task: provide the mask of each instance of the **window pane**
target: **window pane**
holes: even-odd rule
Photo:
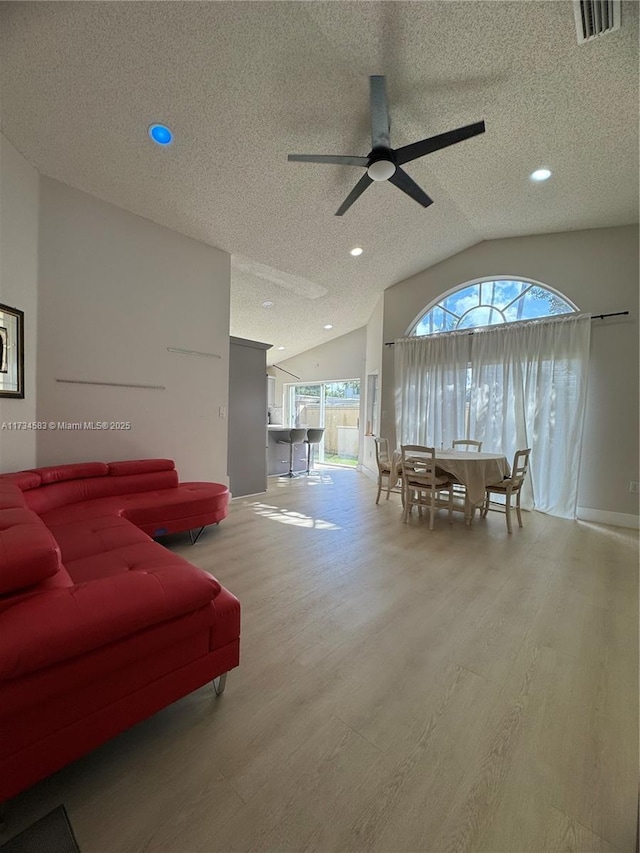
[[[523,282],[501,280],[489,282],[483,282],[481,286],[482,294],[481,300],[482,304],[491,305],[501,308],[507,305],[519,296],[530,284]]]
[[[480,285],[475,284],[451,294],[439,303],[446,308],[446,309],[459,317],[466,313],[470,309],[480,304]]]
[[[334,382],[290,385],[289,396],[291,409],[290,416],[290,426],[304,428],[324,428],[325,431],[321,443],[314,451],[315,461],[354,466],[358,460],[359,437],[360,383],[359,379]]]
[[[456,319],[442,310],[439,306],[434,306],[422,319],[416,328],[415,334],[419,336],[422,335],[433,334],[439,332],[455,330],[456,324]]]
[[[355,466],[358,460],[359,436],[360,384],[359,380],[354,380],[343,382],[325,383],[324,438],[324,461],[329,463]]]
[[[461,320],[458,325],[459,329],[479,327],[503,323],[503,317],[501,313],[493,308],[486,306],[479,306],[468,312]]]
[[[378,380],[379,378],[377,374],[370,374],[367,378],[366,418],[365,435],[378,435],[378,421],[379,417],[378,394]]]
[[[293,396],[291,418],[291,426],[298,427],[320,427],[320,408],[321,384],[317,385],[294,385],[292,390]]]
[[[508,321],[531,319],[565,313],[570,313],[574,310],[560,297],[545,289],[534,286],[520,299],[505,312]]]

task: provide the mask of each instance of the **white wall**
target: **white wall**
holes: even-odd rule
[[[0,471],[10,471],[33,467],[36,461],[36,433],[32,430],[1,430],[2,423],[36,421],[37,290],[38,264],[38,174],[5,137],[0,133],[0,303],[24,311],[25,344],[24,361],[25,399],[0,398]]]
[[[49,422],[131,422],[131,431],[39,431],[36,456],[39,465],[86,460],[110,460],[158,456],[175,458],[181,478],[227,482],[227,421],[217,416],[228,400],[230,256],[46,177],[40,178],[39,281],[38,419]],[[165,386],[166,391],[58,383],[57,379],[139,384]],[[168,353],[168,346],[219,354],[219,359]]]
[[[366,327],[362,327],[291,358],[278,363],[281,368],[301,378],[297,379],[271,366],[267,372],[276,377],[276,400],[278,405],[282,405],[284,384],[295,382],[335,381],[354,379],[359,379],[361,384],[360,423],[364,421],[364,391],[366,383],[365,366],[367,332]],[[359,459],[362,460],[362,428],[359,440]]]
[[[284,384],[295,382],[326,381],[362,378],[365,363],[366,327],[362,327],[291,358],[279,361],[277,366],[300,378],[296,379],[273,366],[268,369],[269,374],[276,378],[276,399],[279,405],[282,398]]]
[[[443,293],[470,280],[486,276],[531,278],[550,285],[567,296],[584,312],[601,313],[629,310],[631,316],[592,322],[591,367],[578,500],[579,506],[629,516],[638,515],[638,497],[629,493],[629,481],[639,479],[638,438],[638,226],[626,226],[489,241],[478,244],[386,290],[384,296],[384,341],[391,341],[406,334],[409,326],[421,310]],[[382,433],[395,442],[394,405],[393,348],[383,351],[383,410]]]

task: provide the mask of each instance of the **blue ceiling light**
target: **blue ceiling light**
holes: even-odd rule
[[[150,137],[154,142],[163,147],[171,144],[173,139],[172,133],[168,127],[161,124],[156,123],[149,126],[148,131]]]

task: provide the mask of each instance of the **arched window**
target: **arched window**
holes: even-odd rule
[[[421,336],[461,329],[469,329],[565,314],[576,313],[578,309],[564,297],[550,288],[537,282],[519,279],[492,278],[475,281],[455,289],[431,305],[414,322],[409,331],[409,335]]]

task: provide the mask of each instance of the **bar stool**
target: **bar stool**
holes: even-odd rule
[[[289,437],[280,439],[278,440],[277,444],[285,444],[289,445],[289,471],[287,475],[281,475],[283,476],[294,477],[295,475],[293,471],[293,454],[295,445],[304,443],[307,430],[295,428],[289,431]]]
[[[312,447],[319,444],[322,440],[324,433],[324,428],[307,429],[307,436],[304,443],[307,444],[307,463],[306,474],[310,474],[310,465],[312,453]]]

